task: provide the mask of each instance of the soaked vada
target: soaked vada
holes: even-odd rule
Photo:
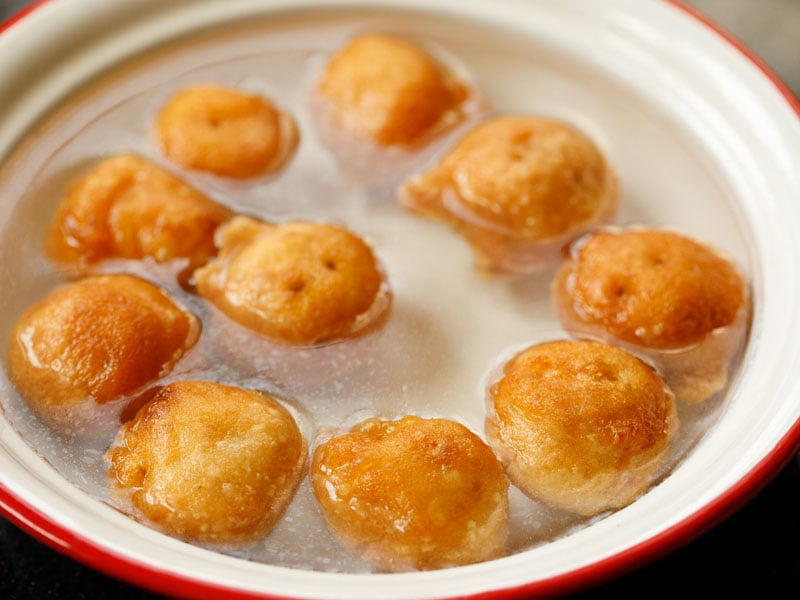
[[[448,223],[469,243],[475,254],[478,268],[486,274],[526,273],[554,265],[560,258],[564,246],[590,228],[614,218],[619,202],[617,177],[599,147],[583,133],[567,123],[537,116],[514,115],[491,118],[470,130],[430,169],[407,180],[398,191],[398,201],[411,212]]]
[[[555,278],[553,289],[554,302],[561,322],[571,334],[617,343],[646,358],[662,371],[678,398],[689,403],[698,403],[714,396],[727,386],[730,370],[744,343],[749,319],[749,291],[744,277],[732,261],[708,245],[678,232],[666,229],[629,227],[596,231],[575,243],[568,258]]]
[[[20,394],[43,418],[67,433],[79,433],[97,417],[103,406],[136,393],[172,371],[177,363],[200,337],[200,322],[196,316],[182,307],[163,289],[138,277],[122,274],[91,276],[59,287],[27,309],[17,321],[11,334],[8,349],[9,377]]]
[[[528,496],[549,506],[587,516],[621,508],[633,502],[663,475],[678,424],[675,399],[669,387],[653,368],[617,346],[588,340],[556,340],[535,345],[517,353],[503,365],[500,376],[489,388],[486,424],[487,440],[503,464],[511,481]]]
[[[357,336],[379,322],[388,308],[389,294],[383,271],[372,249],[361,237],[338,225],[300,221],[275,225],[245,216],[237,216],[218,231],[219,256],[195,272],[194,283],[199,294],[234,321],[272,340],[289,345],[308,346],[328,343]]]
[[[330,109],[332,118],[338,126],[380,146],[412,146],[423,142],[445,129],[461,121],[464,115],[464,105],[471,93],[469,86],[421,46],[410,40],[394,35],[374,32],[357,35],[338,50],[326,65],[317,85],[317,90]]]
[[[371,419],[361,422],[349,431],[332,437],[318,445],[313,454],[310,475],[314,493],[328,526],[346,548],[389,572],[438,569],[490,560],[505,555],[508,532],[508,481],[498,460],[486,443],[464,426],[448,419],[406,416],[395,421]]]
[[[209,381],[176,381],[161,388],[132,420],[122,425],[114,442],[106,454],[110,498],[120,509],[154,528],[184,541],[216,546],[233,546],[253,543],[271,531],[292,499],[304,473],[307,459],[307,444],[293,416],[274,399],[257,391]]]
[[[204,263],[217,252],[213,238],[216,228],[231,216],[230,211],[155,163],[138,155],[127,153],[103,159],[89,171],[70,185],[46,234],[46,249],[51,260],[76,275],[84,275],[100,262],[111,259],[149,259],[159,264],[180,259],[182,268],[192,269]]]
[[[274,173],[286,164],[297,147],[299,136],[294,118],[267,97],[234,88],[214,84],[204,83],[186,87],[173,94],[160,109],[156,119],[156,136],[166,157],[183,168],[235,179],[244,179]]]

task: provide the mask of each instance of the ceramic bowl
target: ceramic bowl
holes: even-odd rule
[[[149,129],[154,113],[169,93],[190,82],[211,79],[269,94],[297,116],[302,138],[296,156],[281,174],[245,185],[187,173],[192,183],[237,209],[285,220],[299,216],[344,222],[365,235],[386,266],[394,296],[390,324],[331,402],[324,378],[310,383],[299,376],[269,383],[291,396],[309,437],[322,424],[344,424],[365,416],[415,412],[456,418],[482,435],[486,377],[510,348],[564,335],[549,306],[548,273],[490,284],[476,276],[469,250],[451,230],[405,213],[393,202],[392,189],[404,176],[435,159],[452,136],[412,157],[390,155],[361,166],[326,144],[306,100],[324,59],[355,31],[380,30],[409,36],[427,45],[480,90],[489,114],[528,112],[571,121],[593,138],[618,172],[622,197],[617,222],[670,226],[721,248],[740,266],[750,285],[753,307],[748,340],[725,395],[707,407],[682,414],[690,429],[668,474],[626,508],[577,522],[535,508],[518,493],[512,495],[512,551],[505,557],[477,564],[422,572],[381,573],[345,552],[328,536],[304,483],[284,519],[255,554],[217,551],[176,540],[128,517],[109,504],[102,484],[104,439],[93,446],[51,434],[26,409],[7,378],[5,343],[0,391],[0,509],[6,517],[49,545],[105,573],[158,592],[201,598],[382,599],[510,598],[572,591],[629,570],[690,540],[737,509],[783,467],[800,446],[800,344],[800,236],[800,108],[770,70],[733,41],[676,3],[660,0],[465,1],[461,0],[208,0],[48,1],[5,26],[0,35],[0,267],[5,288],[0,301],[0,329],[6,340],[21,310],[61,280],[42,254],[41,237],[65,185],[96,157],[133,150],[164,163]],[[536,534],[536,518],[559,522],[554,535]]]

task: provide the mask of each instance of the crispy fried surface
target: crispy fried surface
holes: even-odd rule
[[[235,544],[257,540],[271,530],[293,497],[306,466],[307,444],[292,416],[274,400],[258,392],[217,383],[201,381],[179,381],[164,387],[137,414],[133,420],[121,427],[115,443],[108,451],[109,480],[112,496],[121,507],[166,533],[188,541],[221,544]]]
[[[60,287],[25,311],[15,325],[9,343],[9,375],[22,396],[43,416],[55,418],[61,411],[90,401],[103,404],[133,393],[167,373],[199,337],[200,325],[196,317],[174,303],[168,294],[151,283],[130,275],[106,275],[86,278]]]
[[[160,263],[181,258],[188,259],[189,266],[198,266],[216,253],[213,238],[215,229],[230,217],[230,211],[155,164],[135,154],[123,154],[100,161],[94,168],[70,185],[47,232],[46,247],[48,254],[55,262],[78,270],[80,274],[93,265],[106,259],[121,258],[132,259],[151,258]]]
[[[184,168],[208,172],[221,176],[242,179],[275,172],[286,163],[296,148],[299,136],[294,119],[267,98],[235,89],[211,84],[196,84],[180,90],[168,99],[156,118],[156,133],[163,151],[168,158]]]
[[[745,341],[750,317],[749,291],[742,275],[732,262],[716,253],[712,248],[686,236],[669,230],[632,229],[615,231],[598,231],[576,243],[569,258],[557,274],[553,286],[554,302],[560,319],[565,328],[574,334],[617,343],[649,359],[664,375],[678,398],[689,403],[698,403],[713,397],[727,386],[729,371]]]
[[[668,455],[671,441],[678,427],[674,396],[663,380],[652,368],[624,350],[604,343],[588,341],[554,341],[536,345],[521,352],[505,364],[501,378],[490,389],[486,425],[487,437],[503,463],[513,483],[530,496],[553,506],[587,516],[628,505],[651,485],[660,474]]]
[[[418,142],[431,132],[459,120],[458,109],[469,94],[468,88],[422,48],[408,40],[385,34],[371,33],[358,36],[348,42],[328,63],[318,84],[318,91],[332,104],[335,116],[343,126],[382,145],[410,145]]]
[[[352,334],[359,318],[369,312],[382,290],[383,276],[370,247],[356,235],[338,226],[305,222],[294,222],[277,226],[256,221],[247,217],[238,217],[220,230],[221,256],[194,274],[198,292],[234,320],[271,338],[291,344],[310,345],[346,337]]]
[[[427,570],[488,560],[504,555],[508,525],[508,482],[499,463],[489,447],[466,427],[452,421],[408,416],[396,421],[368,420],[318,446],[312,460],[311,479],[315,494],[328,524],[345,546],[389,571]]]
[[[474,128],[459,140],[439,163],[426,172],[406,182],[400,191],[400,201],[413,211],[448,222],[464,235],[487,268],[501,270],[508,268],[524,270],[525,261],[537,262],[531,251],[552,241],[558,242],[557,250],[572,236],[582,232],[588,227],[608,219],[615,214],[618,203],[617,179],[601,152],[591,140],[574,128],[562,122],[531,116],[505,116],[491,119]]]
[[[588,238],[579,248],[558,277],[558,299],[567,306],[565,310],[575,318],[592,322],[616,339],[658,349],[674,349],[693,345],[701,341],[714,329],[731,325],[745,301],[745,283],[735,266],[705,245],[680,234],[665,230],[630,230],[622,232],[600,231]]]

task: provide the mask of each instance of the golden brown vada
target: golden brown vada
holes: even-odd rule
[[[140,278],[121,274],[88,277],[59,287],[27,309],[16,322],[8,345],[8,362],[10,379],[23,398],[47,421],[68,433],[77,433],[93,419],[99,406],[132,395],[170,372],[183,355],[197,342],[201,324],[195,315],[178,305],[166,291]]]
[[[292,415],[275,400],[260,392],[208,381],[176,381],[161,388],[133,419],[121,426],[114,443],[106,454],[110,496],[118,507],[156,529],[185,541],[217,545],[235,545],[254,542],[271,531],[292,499],[303,475],[307,459],[307,443]]]
[[[452,126],[463,118],[463,105],[471,93],[469,87],[429,53],[414,42],[394,35],[379,33],[366,33],[355,36],[339,49],[327,64],[317,86],[318,91],[331,107],[334,121],[341,127],[381,146],[399,145],[410,146],[423,142],[444,129]]]
[[[360,237],[340,226],[300,221],[276,225],[239,215],[218,230],[219,256],[195,272],[194,280],[198,293],[235,321],[273,340],[287,344],[307,346],[326,343],[358,335],[377,322],[388,307],[388,293],[383,272],[373,251]]]
[[[297,146],[299,138],[297,126],[291,115],[277,107],[271,100],[263,96],[220,85],[204,83],[188,86],[173,94],[162,107],[156,118],[156,134],[164,154],[172,161],[184,168],[236,179],[242,179],[274,173],[287,163]]]
[[[511,481],[527,495],[550,506],[587,516],[626,506],[648,489],[663,473],[678,424],[674,395],[654,369],[633,355],[615,346],[595,341],[558,340],[538,344],[521,351],[504,364],[499,379],[489,388],[486,427],[487,439],[503,464]]]
[[[535,116],[503,116],[489,119],[467,132],[438,163],[427,171],[406,181],[398,191],[398,202],[413,212],[448,223],[466,239],[475,253],[479,269],[487,273],[528,272],[552,265],[561,258],[562,247],[592,226],[611,220],[615,216],[619,201],[617,178],[601,151],[586,135],[567,123]]]
[[[102,160],[89,171],[70,185],[59,206],[46,236],[46,249],[49,257],[56,263],[77,275],[83,275],[98,263],[108,259],[151,259],[160,264],[182,258],[190,269],[200,265],[216,253],[213,238],[216,228],[231,216],[231,212],[156,164],[136,154],[122,154]]]
[[[318,445],[313,455],[310,476],[315,495],[329,528],[347,549],[390,572],[436,569],[479,562],[505,555],[508,532],[508,481],[498,460],[485,442],[463,425],[447,419],[406,416],[394,421],[369,419],[353,427],[349,432],[335,436]]]
[[[558,315],[565,328],[574,335],[585,336],[621,344],[631,351],[647,358],[662,371],[678,398],[690,403],[700,402],[714,395],[727,385],[730,366],[743,345],[749,318],[749,296],[746,281],[733,263],[706,244],[674,231],[650,228],[629,228],[597,230],[576,243],[554,281],[553,293]]]

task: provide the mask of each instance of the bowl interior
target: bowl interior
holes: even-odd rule
[[[341,222],[366,236],[387,268],[396,301],[386,333],[354,357],[357,373],[332,381],[318,381],[302,365],[285,377],[249,379],[221,364],[194,363],[190,374],[254,385],[285,397],[310,440],[321,427],[346,426],[368,416],[396,417],[408,413],[454,418],[482,434],[486,378],[503,357],[525,345],[566,336],[550,309],[550,271],[517,280],[487,281],[477,275],[467,245],[440,225],[406,214],[393,200],[398,183],[431,163],[470,122],[415,154],[343,156],[326,144],[308,99],[316,77],[329,54],[357,31],[391,31],[420,40],[482,92],[490,114],[533,113],[573,122],[597,142],[620,177],[622,200],[618,223],[669,226],[720,248],[738,264],[751,284],[754,312],[748,344],[727,394],[712,403],[680,408],[682,427],[668,476],[626,509],[588,521],[543,508],[512,489],[511,555],[489,563],[425,573],[386,575],[340,550],[317,513],[306,481],[282,521],[265,542],[244,553],[223,554],[173,540],[129,519],[108,505],[102,456],[111,438],[81,441],[59,437],[40,425],[2,373],[4,419],[0,420],[0,484],[13,501],[46,518],[48,536],[56,540],[66,531],[87,540],[96,553],[133,570],[127,576],[142,584],[152,571],[217,590],[303,598],[454,597],[493,591],[564,587],[606,564],[608,569],[623,567],[631,555],[650,553],[687,532],[689,521],[705,524],[753,487],[797,445],[798,401],[793,374],[800,358],[795,347],[799,209],[792,203],[800,190],[800,131],[796,113],[770,79],[725,41],[670,4],[658,1],[466,2],[371,2],[369,10],[343,7],[334,2],[174,2],[167,7],[145,0],[118,14],[101,2],[47,4],[0,38],[0,86],[16,85],[19,71],[44,62],[41,79],[0,108],[0,186],[0,269],[9,291],[0,297],[0,332],[7,339],[20,312],[63,280],[42,255],[42,235],[67,184],[100,156],[133,151],[165,164],[151,135],[154,114],[171,93],[192,82],[213,81],[263,93],[294,114],[302,131],[299,153],[281,175],[241,185],[185,172],[186,180],[236,210],[279,221],[300,218]],[[45,47],[12,54],[3,49],[34,32],[53,36]],[[202,304],[165,277],[160,282],[198,312]],[[60,43],[78,33],[85,43],[54,54]]]

